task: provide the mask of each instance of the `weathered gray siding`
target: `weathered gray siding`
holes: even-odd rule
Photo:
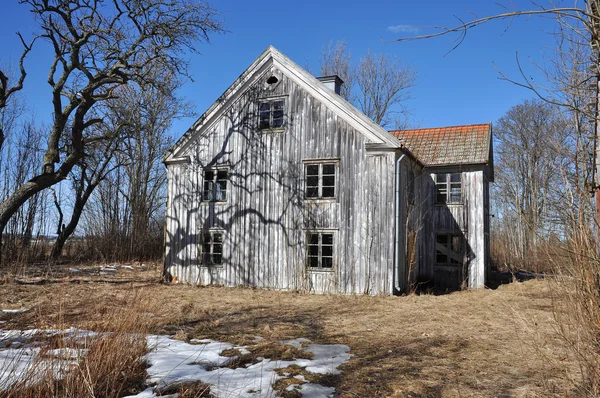
[[[189,165],[168,164],[169,194],[166,227],[166,271],[179,281],[202,284],[245,285],[269,288],[306,290],[314,292],[384,294],[393,294],[394,252],[394,152],[372,155],[367,152],[365,136],[279,71],[267,71],[258,82],[249,88],[202,136],[189,146],[185,154],[191,161]],[[304,160],[334,159],[338,162],[336,200],[304,201]],[[306,233],[308,229],[331,230],[334,234],[334,266],[332,271],[308,271],[306,267]],[[258,132],[257,108],[259,98],[283,95],[287,118],[284,132]],[[202,172],[206,167],[227,167],[230,175],[228,199],[226,203],[201,203]],[[212,229],[224,230],[223,267],[207,267],[199,264],[198,253],[202,231]],[[264,81],[275,72],[282,80],[275,90],[266,93]]]
[[[488,189],[488,185],[484,178],[483,167],[464,167],[460,169],[444,168],[428,168],[418,177],[419,183],[418,204],[420,208],[418,212],[412,219],[413,229],[418,231],[417,256],[417,268],[411,278],[411,282],[434,282],[436,287],[443,289],[457,289],[464,283],[473,288],[485,286],[485,269],[487,265],[488,245],[484,232],[490,228],[484,221],[484,192]],[[461,233],[465,241],[464,268],[450,267],[436,267],[436,233]],[[435,204],[435,185],[432,174],[460,172],[462,176],[462,204]]]

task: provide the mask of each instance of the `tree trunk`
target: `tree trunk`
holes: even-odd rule
[[[50,257],[52,261],[56,261],[61,255],[66,241],[74,232],[79,222],[86,204],[97,184],[92,184],[87,186],[81,196],[77,195],[75,202],[71,218],[68,224],[63,228],[58,236],[54,245],[53,246]]]

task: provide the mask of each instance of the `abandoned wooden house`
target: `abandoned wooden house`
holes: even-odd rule
[[[489,245],[488,184],[493,178],[491,125],[485,125],[387,132],[338,95],[342,82],[337,76],[316,78],[270,46],[186,132],[164,157],[169,179],[166,224],[165,276],[173,281],[206,285],[247,286],[326,293],[388,295],[406,292],[415,283],[429,283],[444,289],[455,289],[461,286],[478,287],[484,286]]]

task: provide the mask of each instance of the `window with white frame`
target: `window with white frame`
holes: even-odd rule
[[[223,169],[205,169],[203,175],[203,187],[202,200],[206,202],[223,202],[227,200],[228,178],[228,171]]]
[[[265,100],[260,102],[259,107],[259,127],[261,130],[270,129],[278,129],[283,128],[284,122],[284,99],[277,99],[275,100]]]
[[[223,231],[207,231],[202,234],[201,254],[200,254],[201,264],[207,266],[218,266],[223,264]]]
[[[318,231],[309,231],[307,234],[307,267],[311,269],[320,270],[331,270],[333,267],[334,235],[332,232]]]
[[[320,163],[306,163],[305,165],[306,198],[310,199],[332,199],[336,197],[336,163],[332,162],[324,162]]]
[[[435,199],[436,203],[442,203],[455,204],[462,203],[462,188],[461,173],[438,173],[434,175],[436,194]]]
[[[460,266],[463,262],[463,242],[464,240],[462,234],[458,233],[436,233],[436,265],[443,266]]]

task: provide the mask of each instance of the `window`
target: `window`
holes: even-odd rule
[[[335,198],[336,163],[318,163],[314,164],[305,164],[306,186],[306,198],[314,199],[327,198]]]
[[[278,100],[261,102],[259,106],[259,129],[277,129],[283,127],[284,119],[284,102],[283,98]]]
[[[462,199],[462,192],[461,173],[445,173],[443,174],[434,174],[434,178],[436,187],[436,203],[461,203]]]
[[[202,200],[207,202],[216,201],[227,201],[228,170],[204,170],[203,178],[204,176]]]
[[[332,270],[333,265],[333,233],[329,232],[309,232],[307,238],[307,266],[312,269]]]
[[[444,233],[442,234],[436,234],[436,265],[449,266],[460,266],[463,262],[463,238],[461,234],[451,233]]]
[[[223,239],[223,231],[210,231],[203,233],[202,237],[201,254],[201,264],[209,266],[212,265],[222,265]]]

